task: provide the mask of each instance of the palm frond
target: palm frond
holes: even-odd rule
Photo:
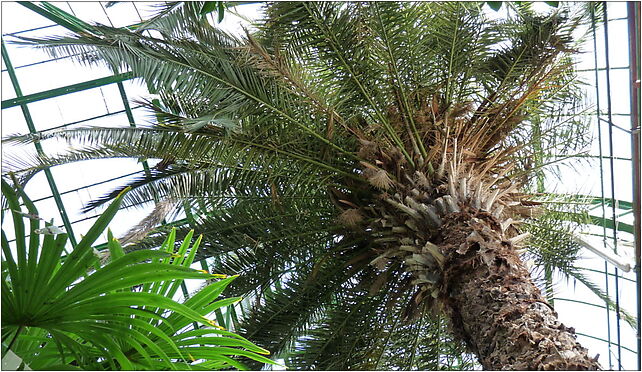
[[[612,310],[617,310],[614,301],[597,285],[588,278],[575,263],[581,256],[582,247],[574,237],[582,226],[586,225],[590,220],[585,202],[577,201],[578,195],[569,197],[549,195],[549,203],[557,200],[558,204],[548,204],[548,209],[543,215],[526,223],[525,230],[532,234],[526,257],[534,264],[533,273],[538,280],[540,287],[546,288],[546,284],[543,280],[542,275],[544,270],[555,271],[568,281],[573,279],[582,283]],[[620,308],[620,316],[635,329],[637,323],[634,317]]]
[[[342,153],[347,152],[329,140],[313,126],[303,125],[311,120],[304,109],[308,104],[287,91],[274,81],[270,81],[245,62],[244,53],[238,49],[244,45],[242,41],[215,28],[201,27],[196,37],[198,42],[185,38],[165,40],[104,26],[94,26],[93,35],[80,35],[76,37],[46,38],[40,40],[24,38],[19,43],[36,44],[54,56],[63,55],[82,55],[81,62],[92,64],[103,61],[116,71],[129,68],[160,92],[179,92],[183,99],[203,97],[224,97],[222,102],[210,101],[208,105],[239,106],[236,115],[259,115],[265,119],[270,118],[293,126],[304,133]]]
[[[318,262],[315,266],[300,267],[289,276],[281,289],[270,293],[266,293],[261,302],[254,307],[241,322],[241,334],[251,339],[258,344],[275,351],[276,355],[286,354],[294,346],[299,335],[304,334],[310,323],[323,313],[325,307],[334,300],[335,293],[349,280],[352,273],[345,266],[344,261],[328,256],[325,260]]]

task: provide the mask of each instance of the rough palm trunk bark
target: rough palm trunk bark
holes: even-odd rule
[[[360,221],[368,221],[367,232],[372,235],[374,247],[370,264],[382,271],[392,262],[402,262],[414,292],[404,314],[405,320],[421,316],[422,305],[427,304],[435,311],[443,310],[451,319],[455,335],[461,338],[477,356],[485,369],[496,370],[598,370],[600,366],[575,339],[574,330],[560,323],[555,312],[532,281],[517,252],[528,235],[518,228],[522,218],[538,216],[538,203],[527,200],[524,194],[518,193],[519,184],[503,178],[510,167],[494,158],[481,163],[478,158],[463,157],[463,152],[476,153],[468,148],[462,149],[455,144],[452,151],[442,151],[442,161],[430,171],[407,170],[398,151],[387,155],[373,142],[364,142],[362,151],[371,162],[385,168],[378,170],[364,162],[363,174],[373,186],[383,191],[366,206],[345,210],[339,218],[348,226],[359,226]],[[351,207],[361,202],[356,198]],[[342,194],[337,199],[347,199]]]
[[[440,246],[446,257],[444,264],[444,293],[445,310],[451,319],[455,333],[462,338],[479,359],[484,368],[490,370],[600,370],[597,358],[590,358],[586,350],[576,340],[573,329],[566,327],[558,321],[556,312],[552,309],[533,282],[511,243],[505,239],[501,226],[491,214],[477,210],[468,210],[445,216],[441,232],[442,242]]]

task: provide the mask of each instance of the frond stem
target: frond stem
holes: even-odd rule
[[[409,105],[407,97],[401,83],[400,75],[398,69],[397,62],[392,52],[390,41],[381,16],[378,3],[373,3],[375,8],[378,20],[382,29],[383,37],[393,70],[395,80],[397,81],[399,87],[399,91],[402,101],[402,105],[408,121],[410,125],[410,130],[412,134],[410,137],[414,144],[419,150],[425,160],[427,157],[427,152],[415,124]]]
[[[9,344],[8,343],[7,350],[11,350],[18,337],[24,328],[25,328],[24,325],[20,325],[16,331],[16,332]]]
[[[399,321],[402,317],[401,311],[402,313],[403,309],[404,308],[400,308],[400,310],[396,317],[395,315],[395,320],[383,345],[382,348],[381,352],[378,357],[374,367],[374,370],[379,370],[379,364],[384,354],[389,341],[396,328]],[[408,293],[404,299],[404,303],[408,298],[409,296]]]
[[[212,79],[232,89],[271,110],[291,122],[298,127],[307,132],[329,146],[346,155],[355,159],[358,159],[356,155],[338,146],[327,139],[310,128],[300,123],[289,115],[266,101],[259,98],[247,91],[202,69],[179,61],[174,58],[169,59],[167,55],[155,56],[147,50],[137,51],[154,59],[162,57],[165,61],[169,61],[174,64],[199,73]],[[120,51],[122,48],[108,44],[100,46],[107,49],[111,48]],[[167,44],[166,41],[148,37],[148,39],[152,40],[161,44]],[[195,49],[195,52],[199,54],[203,54],[208,58],[212,58],[206,53]]]
[[[361,83],[350,66],[345,60],[342,54],[337,46],[337,42],[334,36],[318,19],[312,11],[304,1],[302,4],[308,12],[308,13],[312,18],[317,26],[323,33],[329,39],[330,43],[340,59],[342,63],[346,68],[366,99],[367,99],[371,106],[373,108],[382,124],[388,133],[399,148],[408,162],[414,167],[414,162],[411,156],[407,152],[403,143],[388,121],[383,116],[378,107],[374,102]]]
[[[452,88],[451,81],[452,75],[451,77],[454,60],[454,54],[456,43],[458,33],[459,23],[459,17],[457,17],[454,30],[452,39],[450,56],[449,60],[448,73],[446,84],[446,97],[447,103],[450,103],[451,98],[452,94],[451,92]]]

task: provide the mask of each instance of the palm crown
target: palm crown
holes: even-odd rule
[[[570,55],[575,51],[571,33],[581,18],[564,10],[543,17],[520,4],[505,19],[489,20],[479,3],[387,2],[278,2],[267,5],[256,31],[238,38],[210,25],[201,15],[201,3],[171,3],[151,20],[126,30],[88,24],[74,36],[36,40],[53,55],[80,55],[79,60],[87,64],[106,63],[115,70],[132,70],[160,99],[142,102],[156,114],[154,125],[135,128],[84,128],[61,131],[44,136],[79,141],[85,146],[68,154],[36,159],[22,170],[24,179],[41,167],[94,158],[125,157],[165,159],[151,173],[132,182],[123,203],[133,205],[155,198],[163,200],[155,216],[158,221],[172,207],[187,209],[195,215],[194,227],[205,235],[200,255],[215,257],[218,272],[243,273],[230,288],[240,294],[257,291],[256,304],[242,324],[244,336],[272,351],[289,355],[292,367],[328,369],[367,369],[462,367],[471,360],[465,354],[456,361],[439,361],[441,354],[462,355],[464,348],[448,336],[445,317],[486,368],[498,365],[469,337],[465,317],[458,317],[451,293],[468,291],[457,279],[469,275],[464,260],[475,245],[474,259],[489,264],[502,249],[489,243],[497,239],[512,252],[524,246],[525,235],[519,221],[541,214],[541,207],[524,194],[534,170],[531,159],[542,151],[561,152],[581,143],[579,124],[570,115],[578,103],[579,95]],[[87,206],[95,208],[119,194],[120,188]],[[522,264],[501,253],[508,266]],[[154,235],[139,245],[154,244]]]

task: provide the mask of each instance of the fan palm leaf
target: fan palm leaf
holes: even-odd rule
[[[91,246],[117,212],[123,197],[122,192],[99,218],[71,253],[62,260],[61,255],[67,236],[63,234],[56,235],[40,227],[40,219],[34,206],[21,189],[17,192],[2,178],[2,192],[8,200],[16,232],[15,247],[10,246],[3,229],[2,234],[2,323],[3,357],[10,351],[31,369],[71,368],[75,366],[87,369],[198,369],[203,366],[191,363],[197,359],[205,359],[210,367],[223,368],[227,366],[244,369],[243,364],[225,355],[242,356],[265,363],[273,363],[263,356],[267,351],[228,331],[205,328],[189,332],[180,331],[192,322],[222,328],[205,316],[240,299],[235,297],[212,302],[235,277],[230,277],[210,284],[183,304],[172,300],[183,279],[207,279],[227,277],[189,269],[197,251],[200,238],[190,248],[193,232],[189,232],[178,249],[174,250],[175,232],[170,233],[161,250],[142,250],[125,254],[117,240],[108,232],[111,261],[102,267]],[[29,237],[27,246],[24,218],[29,218]],[[22,212],[19,201],[20,195],[29,213]],[[133,286],[144,286],[143,292],[132,291]],[[45,234],[41,246],[39,236]]]

